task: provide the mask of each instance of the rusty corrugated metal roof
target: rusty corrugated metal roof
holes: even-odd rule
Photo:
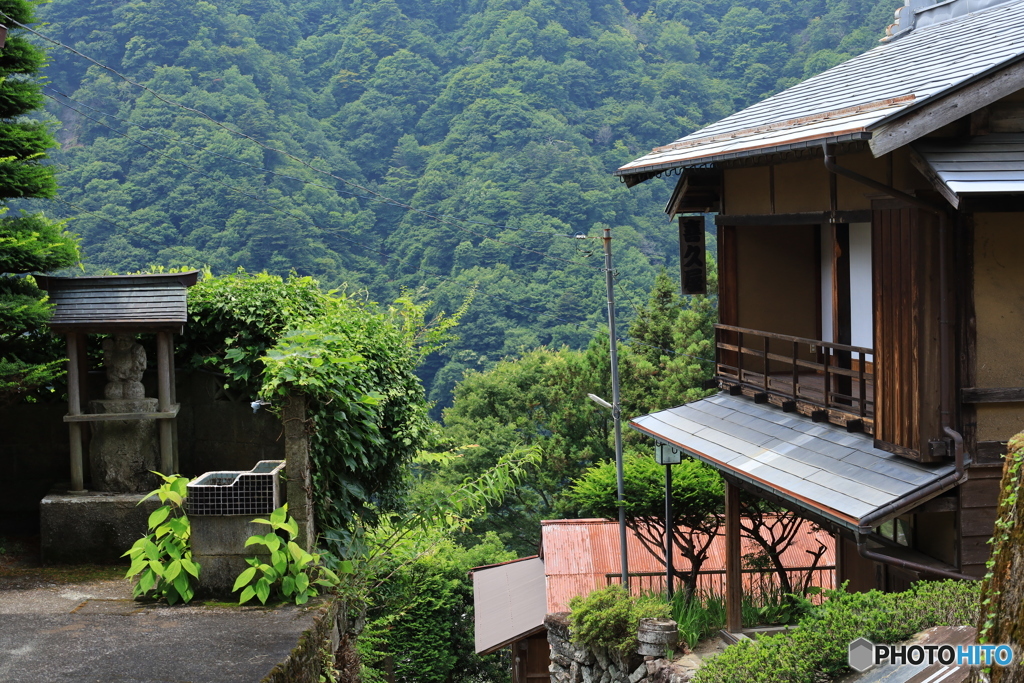
[[[569,599],[608,585],[608,574],[618,575],[620,570],[618,523],[602,519],[573,519],[542,521],[542,553],[547,584],[547,612],[567,611]],[[782,554],[786,567],[798,568],[808,565],[807,550],[817,550],[819,541],[828,548],[818,565],[831,568],[835,565],[834,537],[806,522],[794,544]],[[627,554],[630,574],[664,572],[664,566],[659,560],[659,555],[651,552],[631,530],[627,538]],[[725,536],[720,532],[712,543],[708,558],[701,571],[722,571],[725,567]],[[759,548],[753,540],[743,537],[741,550],[743,554],[758,552]],[[675,547],[674,566],[687,569],[689,563]],[[634,585],[639,589],[646,585],[638,580]],[[648,582],[651,588],[658,586],[659,582]],[[746,577],[747,584],[756,579]],[[706,588],[715,584],[708,581]]]
[[[820,145],[822,141],[838,142],[871,138],[871,131],[923,105],[1024,58],[1024,1],[1016,0],[913,30],[896,40],[888,42],[689,135],[621,167],[615,174],[639,181],[659,171],[741,157]]]

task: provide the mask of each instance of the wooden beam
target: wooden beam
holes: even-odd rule
[[[912,148],[910,148],[910,159],[911,163],[931,184],[936,191],[941,195],[955,208],[959,208],[960,204],[960,197],[945,184],[932,167],[928,164],[926,160]]]
[[[966,387],[961,390],[961,401],[964,403],[1005,403],[1024,402],[1024,388],[1019,387],[1011,388],[988,388]]]
[[[714,217],[717,226],[781,226],[841,223],[863,223],[871,221],[871,210],[854,210],[852,211],[830,211],[775,214],[729,215],[720,214]]]
[[[1008,448],[1006,441],[978,441],[975,454],[975,463],[982,464],[990,464],[1003,462]]]
[[[165,421],[173,419],[178,415],[180,408],[180,404],[174,404],[169,411],[161,412],[111,413],[87,414],[68,414],[64,416],[63,421],[68,424],[124,420],[161,420]]]
[[[891,121],[873,130],[869,145],[874,156],[879,157],[904,146],[940,128],[972,113],[993,102],[1024,88],[1024,61],[1018,61],[992,74],[983,77],[945,96],[906,113]]]
[[[82,343],[82,334],[70,331],[67,335],[67,348],[68,362],[67,366],[68,384],[69,413],[73,415],[81,415],[81,375],[79,347]],[[81,427],[78,423],[69,426],[70,450],[70,474],[72,491],[84,491],[83,451]]]
[[[173,352],[170,332],[162,331],[157,333],[158,409],[159,413],[168,413],[172,410],[171,392],[171,366],[173,362],[170,358]],[[161,473],[168,475],[174,473],[172,425],[168,420],[159,420],[159,444]]]
[[[742,585],[740,511],[740,489],[728,479],[725,483],[725,512],[726,516],[725,531],[726,553],[726,608],[727,612],[726,629],[732,633],[740,633],[742,629],[742,600],[743,590]]]

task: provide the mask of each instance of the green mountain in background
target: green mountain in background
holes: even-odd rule
[[[48,94],[62,148],[54,154],[61,190],[52,214],[74,218],[70,228],[81,235],[87,270],[125,272],[157,265],[300,272],[387,302],[408,287],[453,312],[475,286],[476,297],[460,328],[461,339],[422,368],[430,396],[443,406],[464,370],[487,368],[502,357],[542,345],[584,348],[604,317],[604,293],[600,241],[572,238],[612,227],[621,312],[626,320],[649,292],[659,268],[677,262],[677,230],[661,211],[671,187],[661,179],[627,190],[609,173],[642,153],[875,45],[899,0],[529,0],[364,0],[347,1],[237,0],[56,0],[42,7],[40,32],[96,60],[97,64],[51,43]],[[149,87],[146,92],[117,74]]]

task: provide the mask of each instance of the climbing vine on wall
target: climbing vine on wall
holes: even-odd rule
[[[356,518],[372,524],[378,512],[395,506],[402,490],[404,467],[425,441],[430,429],[422,387],[414,372],[419,355],[407,320],[396,320],[396,313],[382,312],[373,303],[341,291],[323,291],[312,277],[288,277],[240,272],[221,277],[208,275],[189,292],[190,323],[182,340],[191,366],[221,373],[226,384],[269,401],[272,411],[283,405],[288,394],[304,394],[307,399],[307,420],[317,521],[320,529],[344,529]]]

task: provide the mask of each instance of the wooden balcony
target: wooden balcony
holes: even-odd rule
[[[750,396],[757,402],[778,405],[784,412],[796,412],[821,422],[829,422],[846,427],[848,431],[874,433],[875,402],[874,397],[873,353],[871,349],[720,324],[716,326],[716,381],[720,387],[732,393]]]

